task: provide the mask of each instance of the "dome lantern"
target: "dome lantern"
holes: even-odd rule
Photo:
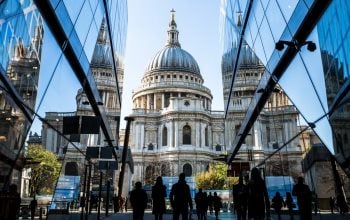
[[[179,33],[177,29],[177,25],[175,21],[175,11],[173,8],[171,11],[171,18],[168,29],[167,34],[167,42],[164,48],[157,52],[153,58],[150,61],[146,70],[146,73],[157,71],[180,71],[192,73],[197,75],[201,77],[199,67],[196,61],[191,54],[181,48],[178,38]]]
[[[178,42],[178,37],[179,31],[178,33],[177,26],[175,20],[175,11],[173,8],[171,11],[171,22],[170,20],[168,31],[167,30],[168,35],[166,47],[181,47],[179,41]]]

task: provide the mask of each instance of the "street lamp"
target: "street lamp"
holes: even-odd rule
[[[311,41],[306,41],[302,43],[301,43],[296,40],[288,41],[278,40],[280,41],[276,42],[275,47],[276,50],[280,51],[284,49],[284,45],[291,47],[293,47],[297,50],[300,51],[300,48],[304,46],[305,45],[307,45],[307,49],[312,52],[316,50],[316,48],[317,48],[315,43]]]
[[[144,160],[144,151],[146,148],[146,147],[145,145],[142,149],[142,164],[141,177],[141,181],[143,186],[144,184],[144,175],[145,177],[144,172],[144,165],[145,161]]]

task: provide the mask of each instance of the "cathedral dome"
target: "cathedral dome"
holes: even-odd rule
[[[171,20],[169,24],[168,33],[167,43],[165,47],[156,53],[149,63],[146,72],[160,71],[165,70],[165,71],[169,70],[176,71],[184,71],[200,75],[200,70],[198,65],[196,61],[191,54],[181,48],[180,44],[178,40],[178,36],[179,32],[178,32],[176,23],[174,19],[174,14],[173,12]]]
[[[179,47],[166,47],[161,50],[156,53],[156,54],[151,60],[146,70],[148,72],[162,70],[172,70],[185,71],[200,75],[200,70],[198,65],[196,61],[192,56],[191,54],[184,50]]]
[[[244,66],[258,66],[262,65],[261,61],[259,59],[256,55],[251,49],[248,44],[244,41],[241,48],[240,55],[240,61],[239,65]],[[228,52],[223,55],[222,60],[222,72],[225,73],[229,72],[233,72],[235,63],[236,61],[238,50],[237,46],[235,44]]]
[[[91,65],[97,67],[111,67],[112,65],[112,58],[111,49],[109,45],[107,34],[107,30],[105,28],[105,20],[103,20],[100,28],[97,40],[97,42],[94,49],[93,55],[91,61]]]

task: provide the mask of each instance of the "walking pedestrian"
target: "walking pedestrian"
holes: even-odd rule
[[[210,214],[213,214],[213,197],[211,192],[209,192],[208,199],[208,205]]]
[[[272,205],[271,205],[275,210],[276,213],[278,217],[278,220],[281,220],[281,210],[283,206],[284,208],[285,204],[285,203],[279,192],[276,192],[276,193],[272,200]]]
[[[165,203],[166,191],[166,187],[167,186],[163,185],[162,177],[160,176],[158,176],[155,184],[152,188],[152,194],[153,206],[152,213],[154,214],[155,218],[155,220],[162,220],[162,217],[166,210]]]
[[[286,201],[285,203],[288,209],[290,217],[290,220],[294,220],[293,211],[293,210],[296,206],[294,202],[290,192],[286,192]]]
[[[200,187],[199,190],[196,194],[195,196],[196,210],[198,220],[204,220],[204,210],[206,210],[206,201],[207,199],[205,194]]]
[[[207,192],[204,192],[204,193],[203,197],[204,195],[203,208],[202,212],[203,214],[203,219],[205,220],[207,219],[208,203],[208,199]]]
[[[5,193],[5,200],[4,200],[1,208],[5,210],[4,211],[3,216],[1,216],[1,219],[11,220],[15,220],[16,219],[19,212],[21,200],[20,195],[17,191],[17,185],[15,184],[11,184],[7,193]]]
[[[304,179],[303,177],[299,177],[298,179],[298,183],[293,187],[292,194],[295,196],[297,196],[297,203],[299,208],[300,220],[308,220],[312,219],[312,195],[308,185],[304,184]]]
[[[333,196],[332,195],[329,199],[329,203],[330,209],[332,214],[334,214],[335,200]]]
[[[251,177],[250,181],[248,185],[248,218],[256,220],[264,220],[266,214],[266,218],[269,219],[270,217],[270,204],[266,186],[264,181],[261,176],[260,172],[258,168],[253,168],[251,171]]]
[[[114,213],[117,213],[119,210],[118,197],[115,193],[112,200],[113,200],[113,203]]]
[[[221,208],[223,207],[221,199],[217,194],[218,193],[214,192],[213,201],[213,206],[215,214],[216,220],[218,220],[218,216]]]
[[[133,220],[143,220],[144,214],[144,212],[147,206],[147,200],[148,200],[146,192],[142,188],[142,183],[140,182],[136,182],[135,185],[135,189],[131,191],[130,195],[130,199],[131,205],[133,209]]]
[[[239,177],[239,183],[235,185],[233,185],[233,191],[232,189],[234,204],[234,208],[237,214],[237,220],[246,220],[247,209],[248,199],[248,190],[247,186],[243,183],[243,178],[241,174]]]
[[[35,213],[37,206],[37,199],[36,201],[35,196],[32,201],[31,199],[30,205],[31,219],[34,219],[35,217]]]
[[[186,174],[182,173],[179,175],[179,179],[178,182],[173,185],[169,196],[170,202],[173,209],[173,219],[175,220],[179,220],[180,213],[182,217],[182,220],[188,220],[188,217],[189,213],[188,208],[190,208],[190,212],[192,212],[193,208],[192,199],[190,193],[190,189],[185,180],[185,175]]]

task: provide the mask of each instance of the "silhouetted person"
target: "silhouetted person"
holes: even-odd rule
[[[213,197],[211,192],[209,192],[208,199],[208,205],[210,213],[211,215],[213,212]]]
[[[125,197],[125,205],[124,203],[125,208],[125,212],[127,212],[128,204],[128,197]]]
[[[285,203],[288,209],[290,217],[290,220],[293,220],[294,219],[293,212],[293,208],[295,208],[295,205],[292,197],[290,192],[286,192],[286,199]]]
[[[318,209],[318,197],[316,193],[314,191],[312,194],[312,202],[314,211],[314,215],[317,215]]]
[[[93,208],[96,207],[96,211],[98,207],[98,199],[96,195],[95,197],[95,195],[91,193],[90,202],[89,213],[91,214]]]
[[[121,195],[119,198],[118,196],[118,203],[119,211],[122,212],[123,212],[124,206],[124,199]]]
[[[37,206],[37,200],[34,198],[35,199],[31,200],[30,205],[31,219],[34,219],[35,215],[35,213]]]
[[[278,217],[278,220],[281,220],[281,210],[283,206],[284,208],[285,204],[283,198],[281,197],[279,192],[276,192],[276,193],[272,200],[273,207],[275,210]]]
[[[213,205],[216,218],[216,220],[218,220],[218,216],[221,208],[222,208],[222,203],[221,198],[216,194],[218,193],[214,192],[213,201]]]
[[[9,188],[9,190],[5,195],[5,200],[3,204],[2,205],[5,210],[4,216],[1,216],[0,218],[2,219],[11,220],[15,220],[17,215],[19,211],[21,200],[20,195],[17,191],[17,185],[15,184],[11,184]]]
[[[160,176],[158,176],[155,184],[152,188],[152,192],[153,208],[152,212],[155,216],[155,220],[162,220],[162,217],[166,210],[165,203],[166,191],[166,187],[167,186],[163,185],[162,177]]]
[[[199,190],[196,194],[195,196],[196,210],[198,220],[203,220],[205,216],[204,213],[204,212],[206,209],[207,200],[206,195],[202,190],[200,187]]]
[[[182,173],[179,175],[179,179],[178,182],[173,185],[169,196],[170,202],[173,209],[173,218],[174,220],[178,220],[181,213],[182,217],[182,220],[187,220],[188,218],[188,213],[189,215],[188,208],[190,207],[191,212],[193,208],[192,201],[190,193],[190,189],[185,180],[185,175],[186,174]]]
[[[203,208],[202,213],[203,211],[203,219],[206,220],[207,218],[208,205],[209,203],[208,204],[208,199],[207,192],[204,192],[204,199],[205,199],[203,203]]]
[[[251,177],[250,181],[248,185],[248,218],[250,218],[256,220],[261,220],[265,219],[265,214],[268,218],[270,215],[270,204],[266,186],[264,181],[261,176],[260,172],[258,168],[253,168],[251,171]]]
[[[113,203],[114,213],[117,213],[119,210],[119,202],[118,197],[115,193],[112,200],[113,200]]]
[[[348,212],[349,208],[346,202],[344,195],[343,195],[340,193],[337,194],[337,200],[336,198],[338,208],[340,213],[343,214]]]
[[[332,195],[329,199],[329,203],[330,209],[332,214],[334,214],[335,202],[334,196],[333,198]]]
[[[135,189],[131,191],[130,195],[130,199],[131,205],[133,208],[133,220],[143,220],[144,214],[144,210],[146,209],[147,205],[147,200],[148,200],[146,192],[142,188],[142,183],[140,182],[136,182],[135,185]]]
[[[237,216],[237,220],[246,220],[247,209],[248,201],[248,190],[247,186],[243,183],[243,178],[240,174],[239,181],[239,183],[233,186],[232,194],[233,193],[234,208],[236,212]]]
[[[303,177],[299,177],[298,179],[298,183],[295,185],[294,185],[292,193],[295,196],[297,196],[297,203],[299,208],[300,220],[308,220],[312,219],[312,197],[311,192],[308,186],[309,185],[304,184],[304,180]]]

